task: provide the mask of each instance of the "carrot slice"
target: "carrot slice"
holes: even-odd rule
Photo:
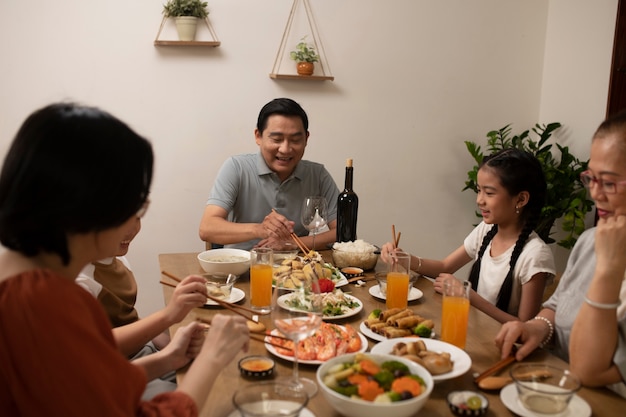
[[[367,381],[368,381],[368,377],[366,375],[362,374],[352,374],[347,378],[349,383],[353,385],[359,385]]]
[[[359,363],[362,371],[367,374],[371,375],[375,375],[380,372],[380,368],[376,363],[372,361],[367,359],[364,359]]]
[[[380,387],[376,381],[371,380],[367,380],[358,385],[358,394],[363,400],[372,401],[380,394],[384,393],[384,390]]]
[[[419,395],[422,391],[422,387],[420,383],[414,379],[409,377],[404,376],[397,379],[393,381],[391,388],[393,392],[401,393],[407,391],[411,393],[414,397]]]

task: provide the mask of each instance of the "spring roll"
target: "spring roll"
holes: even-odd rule
[[[411,310],[407,309],[405,309],[394,315],[386,319],[385,321],[387,325],[392,326],[394,321],[400,318],[410,316],[414,314]]]
[[[391,309],[385,310],[380,313],[379,318],[381,321],[385,321],[390,317],[402,311],[403,309],[398,308],[395,308]]]
[[[378,323],[376,323],[372,324],[369,328],[375,333],[376,333],[380,334],[380,330],[387,326],[386,323],[382,322]]]
[[[408,329],[402,329],[391,326],[387,326],[381,329],[381,334],[387,338],[396,338],[403,337],[411,335],[411,331]]]
[[[392,320],[391,324],[395,327],[402,328],[406,328],[410,329],[416,326],[424,320],[424,318],[418,315],[411,315],[409,316],[403,317],[396,319]]]
[[[370,317],[368,317],[364,323],[367,328],[371,328],[372,325],[379,323],[385,323],[381,321],[380,318]]]

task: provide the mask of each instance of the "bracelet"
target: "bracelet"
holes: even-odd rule
[[[418,272],[419,273],[422,266],[422,258],[418,256],[417,255],[418,261],[418,266],[416,270],[416,272]]]
[[[548,318],[541,316],[536,316],[531,320],[539,320],[543,321],[547,324],[549,329],[549,333],[548,334],[540,344],[539,347],[544,348],[548,343],[551,339],[554,333],[554,327],[552,323]]]
[[[583,300],[589,305],[596,308],[600,309],[609,310],[618,308],[620,306],[620,302],[612,303],[601,303],[590,300],[586,295]]]

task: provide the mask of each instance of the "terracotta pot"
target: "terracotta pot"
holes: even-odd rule
[[[310,76],[313,74],[314,70],[314,63],[310,62],[298,62],[297,65],[297,71],[298,75],[301,75]]]
[[[196,32],[198,18],[190,16],[180,16],[175,18],[176,27],[178,32],[179,40],[184,41],[194,41]]]

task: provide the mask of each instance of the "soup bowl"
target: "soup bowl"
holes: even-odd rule
[[[197,257],[202,269],[209,274],[214,274],[218,273],[225,274],[231,274],[239,276],[248,271],[250,266],[250,253],[245,250],[230,248],[221,248],[217,249],[212,249],[199,253]]]

